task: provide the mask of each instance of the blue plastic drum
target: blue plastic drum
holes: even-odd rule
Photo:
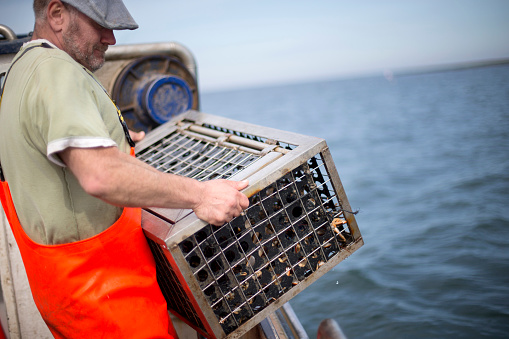
[[[143,88],[139,90],[138,99],[140,104],[152,120],[159,124],[162,124],[170,120],[172,116],[182,113],[192,108],[193,100],[192,92],[188,84],[180,78],[175,76],[167,76],[151,81]]]
[[[113,86],[112,97],[118,105],[129,128],[136,131],[142,130],[147,132],[168,121],[174,117],[190,109],[199,110],[199,101],[197,81],[184,64],[174,57],[162,55],[151,55],[134,60],[125,66],[119,74]]]

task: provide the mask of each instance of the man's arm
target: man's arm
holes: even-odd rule
[[[239,182],[223,180],[216,180],[201,182],[186,177],[160,172],[139,160],[119,151],[117,147],[107,147],[103,148],[69,148],[59,153],[60,157],[78,179],[81,185],[86,192],[111,204],[126,207],[144,207],[185,208],[192,209],[200,219],[215,225],[221,225],[239,215],[249,204],[247,197],[238,191],[247,186],[248,182]]]

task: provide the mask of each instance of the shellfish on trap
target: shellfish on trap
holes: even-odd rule
[[[138,158],[159,170],[203,180],[219,178],[235,180],[248,179],[251,185],[243,191],[249,198],[250,205],[242,215],[219,227],[202,222],[189,210],[145,209],[142,216],[142,225],[156,260],[158,280],[171,312],[186,322],[203,335],[210,338],[233,338],[245,333],[360,247],[363,241],[326,142],[322,139],[263,127],[189,110],[151,132],[135,147]]]

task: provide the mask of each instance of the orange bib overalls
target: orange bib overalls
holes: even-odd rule
[[[168,331],[174,331],[168,318],[166,303],[157,283],[154,260],[140,225],[141,219],[141,208],[125,208],[121,217],[110,228],[95,236],[81,241],[60,245],[43,245],[33,242],[24,232],[17,218],[7,182],[3,181],[1,185],[0,198],[21,253],[36,306],[55,338],[172,338]]]

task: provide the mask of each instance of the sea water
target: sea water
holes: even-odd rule
[[[361,210],[356,218],[365,242],[364,246],[290,301],[310,337],[314,339],[320,320],[334,318],[349,338],[509,338],[509,64],[486,67],[396,76],[391,78],[377,77],[309,83],[201,94],[201,111],[256,124],[323,138],[327,141],[352,208]]]

